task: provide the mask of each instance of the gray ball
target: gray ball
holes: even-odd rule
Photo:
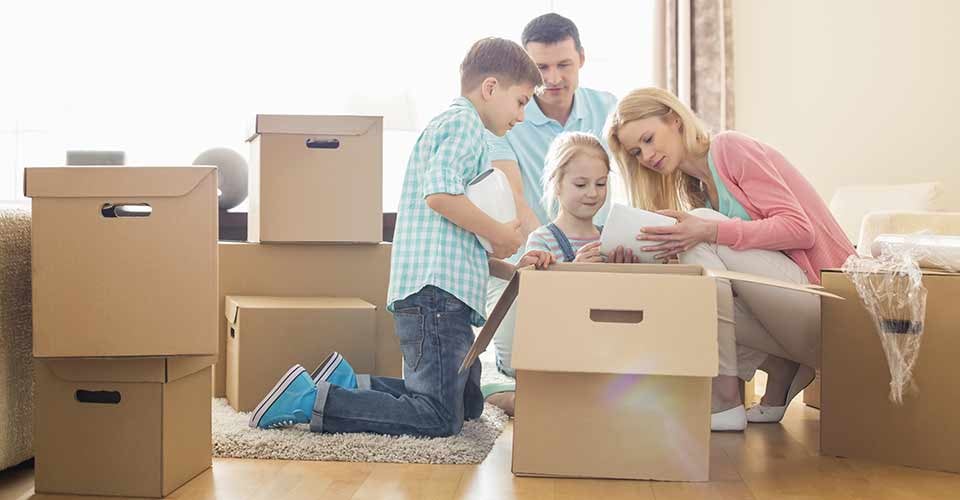
[[[237,206],[248,196],[248,167],[246,159],[241,155],[232,149],[226,148],[214,148],[203,152],[194,160],[193,165],[209,165],[218,167],[219,210],[228,210]]]

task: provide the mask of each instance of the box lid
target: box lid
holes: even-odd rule
[[[360,136],[365,134],[375,127],[382,127],[383,118],[379,116],[341,115],[257,115],[254,125],[248,134],[248,142],[253,140],[260,134],[285,134],[335,136]]]
[[[510,307],[519,294],[521,283],[528,276],[534,276],[535,285],[529,291],[530,295],[547,298],[549,307],[560,311],[558,304],[562,303],[564,308],[576,307],[581,312],[582,321],[592,323],[619,323],[627,325],[636,320],[639,311],[618,300],[619,291],[605,294],[606,299],[619,307],[590,306],[589,298],[598,291],[589,287],[590,294],[571,295],[559,303],[555,299],[559,293],[550,279],[541,280],[535,274],[548,274],[561,271],[595,273],[614,275],[654,274],[661,277],[655,286],[667,286],[671,278],[680,283],[702,282],[695,286],[703,294],[703,286],[709,286],[714,298],[712,319],[716,319],[714,279],[728,279],[768,285],[838,299],[843,298],[824,291],[821,286],[795,284],[742,273],[708,270],[699,266],[651,264],[592,264],[561,263],[552,265],[546,272],[527,267],[514,274],[460,367],[461,371],[469,367],[486,348]],[[529,328],[535,332],[523,341],[519,339],[526,334],[518,331],[514,339],[513,365],[517,367],[517,353],[521,352],[520,362],[528,369],[567,371],[580,370],[601,373],[644,373],[648,370],[667,370],[672,374],[717,374],[715,324],[712,351],[712,367],[706,367],[711,361],[705,358],[682,363],[676,358],[665,359],[664,364],[638,362],[630,357],[607,353],[604,357],[592,358],[587,349],[589,342],[579,341],[580,332],[567,331],[567,342],[575,345],[564,347],[562,362],[536,354],[544,351],[535,344],[554,341],[550,337],[552,330],[545,328]],[[656,290],[664,301],[675,301],[682,296],[677,286],[670,286],[670,290]],[[523,322],[522,311],[518,311],[517,323]],[[617,286],[625,286],[626,280],[620,279]],[[621,327],[619,335],[623,336],[625,327]]]
[[[358,310],[376,310],[376,306],[359,298],[351,297],[288,297],[266,296],[225,296],[225,316],[230,324],[235,324],[239,319],[241,309],[278,310],[327,309],[347,310],[351,309]]]
[[[192,374],[216,363],[216,356],[180,356],[176,357],[142,357],[120,358],[49,358],[41,361],[59,378],[67,381],[86,382],[168,383]]]
[[[216,167],[206,166],[193,166],[189,167],[60,167],[26,168],[24,176],[24,195],[32,198],[135,197],[177,197],[186,195],[192,191],[205,179],[216,172]]]

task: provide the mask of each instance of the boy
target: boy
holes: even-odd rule
[[[336,352],[315,371],[312,379],[301,365],[292,367],[251,414],[250,426],[272,428],[308,422],[313,432],[371,432],[394,435],[447,436],[459,433],[465,420],[479,417],[483,410],[479,361],[461,375],[457,370],[475,338],[471,327],[484,324],[486,288],[491,262],[474,235],[480,235],[492,242],[494,258],[509,258],[523,243],[519,220],[504,225],[487,216],[464,196],[465,184],[489,167],[484,138],[484,128],[501,137],[523,118],[524,109],[543,80],[534,62],[518,44],[502,39],[486,38],[475,43],[461,64],[461,96],[428,124],[415,145],[405,176],[393,246],[388,308],[393,313],[404,362],[405,379],[355,375],[347,362]],[[524,258],[522,263],[544,266],[549,258],[536,254]]]

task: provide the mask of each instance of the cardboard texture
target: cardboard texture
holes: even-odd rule
[[[228,324],[227,354],[227,400],[234,409],[245,412],[253,410],[281,376],[294,364],[299,364],[312,372],[332,351],[337,351],[345,357],[357,373],[370,373],[375,366],[376,306],[356,298],[316,297],[276,297],[226,296],[226,320]]]
[[[956,305],[956,298],[960,291],[960,274],[924,271],[923,284],[928,290],[924,331],[913,374],[918,392],[905,392],[902,407],[889,401],[889,369],[881,344],[870,315],[863,305],[852,282],[840,271],[824,271],[821,276],[825,289],[849,299],[845,301],[824,301],[822,307],[821,453],[942,471],[960,472],[960,386],[955,373],[956,362],[960,357],[960,336],[956,333],[960,320],[960,309]]]
[[[210,370],[215,357],[95,359],[42,359],[35,364],[37,389],[34,428],[36,488],[37,493],[147,497],[164,497],[210,467],[212,454]]]
[[[469,366],[486,347],[513,301],[517,300],[517,320],[512,363],[517,372],[517,384],[513,452],[513,471],[516,475],[666,480],[671,481],[706,481],[709,477],[711,379],[718,371],[716,278],[737,279],[827,296],[822,290],[736,273],[713,273],[698,266],[646,264],[580,264],[560,263],[545,271],[522,269],[512,278],[461,367]]]
[[[212,355],[217,353],[216,325],[217,235],[217,175],[214,167],[75,167],[67,168],[27,168],[25,174],[25,194],[32,198],[32,279],[34,356],[39,357],[97,357],[186,355]]]
[[[257,115],[254,131],[249,139],[251,149],[248,241],[255,242],[353,242],[378,243],[382,238],[382,116],[327,116]]]
[[[280,245],[224,242],[219,244],[220,260],[219,308],[220,353],[215,370],[215,397],[226,397],[226,345],[228,332],[224,306],[226,295],[302,296],[354,297],[376,306],[374,362],[372,373],[383,376],[402,377],[402,358],[394,330],[393,315],[385,308],[390,270],[391,244],[363,245]]]
[[[821,409],[821,378],[818,370],[815,380],[803,391],[803,401],[805,405],[818,409]]]

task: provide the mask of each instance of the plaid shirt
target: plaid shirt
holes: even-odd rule
[[[484,139],[484,126],[477,111],[468,99],[460,96],[446,110],[432,120],[421,134],[408,161],[400,200],[392,253],[390,284],[387,301],[389,311],[394,311],[394,303],[419,291],[427,285],[433,285],[455,296],[473,310],[471,323],[480,327],[485,321],[486,286],[489,275],[487,254],[474,234],[456,225],[428,207],[425,197],[439,193],[462,195],[468,182],[490,166]]]

